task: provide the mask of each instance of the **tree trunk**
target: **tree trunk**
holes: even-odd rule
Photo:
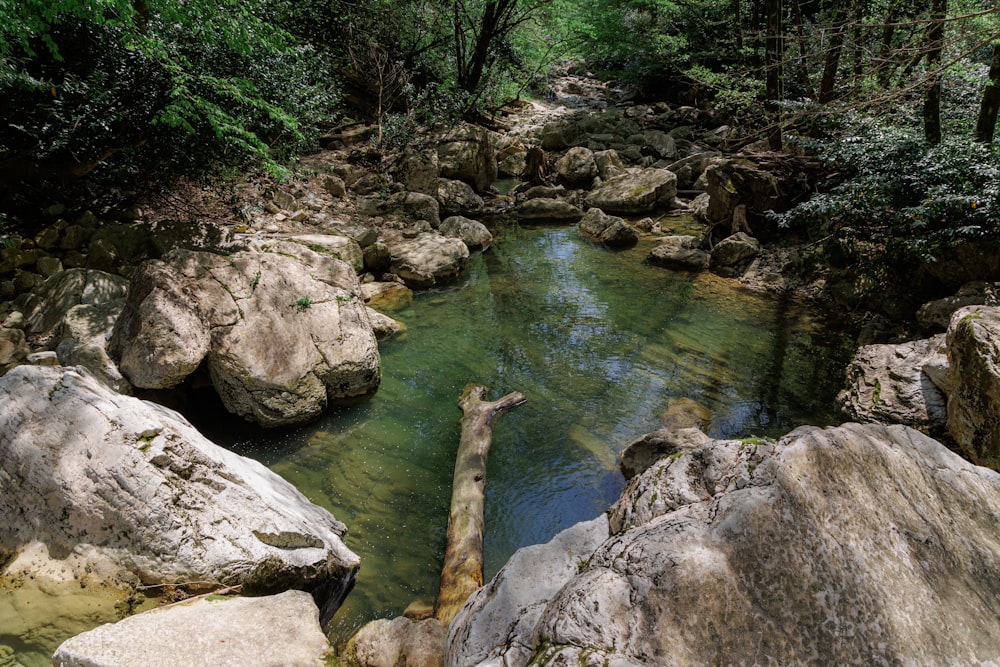
[[[864,51],[863,44],[863,27],[865,3],[864,0],[854,0],[854,10],[852,34],[853,44],[852,62],[853,82],[853,90],[856,95],[860,90],[864,72],[864,68],[863,55]]]
[[[448,525],[446,550],[434,615],[446,627],[464,604],[470,595],[483,584],[483,505],[488,454],[492,439],[492,420],[505,411],[524,403],[527,399],[519,392],[513,392],[496,401],[490,402],[482,401],[487,390],[485,386],[471,384],[466,386],[458,402],[463,412],[460,441],[456,460]]]
[[[799,56],[798,70],[804,96],[808,98],[813,98],[813,91],[807,65],[808,59],[808,54],[806,48],[807,41],[804,32],[804,21],[799,0],[793,0],[792,6],[794,19],[796,23],[796,28]]]
[[[819,101],[824,104],[834,99],[834,91],[844,39],[844,33],[846,26],[843,21],[843,10],[839,7],[834,14],[833,26],[833,34],[830,39],[830,44],[826,54],[823,73],[820,86]]]
[[[993,45],[991,65],[983,95],[976,128],[976,137],[979,142],[991,143],[993,139],[1000,102],[1000,41]]]
[[[941,75],[937,70],[940,65],[943,47],[944,27],[944,20],[947,10],[947,0],[932,0],[931,21],[928,31],[928,42],[927,67],[929,74],[929,81],[923,107],[923,117],[925,137],[930,144],[939,144],[942,138],[940,113],[941,97]]]
[[[734,25],[734,38],[738,62],[742,64],[744,59],[743,54],[743,32],[741,14],[742,10],[741,5],[741,0],[732,0],[732,9]]]
[[[782,151],[781,112],[780,103],[783,98],[783,50],[782,0],[766,0],[766,15],[767,27],[765,45],[766,85],[766,97],[768,110],[770,117],[769,121],[772,129],[768,133],[768,142],[771,150]]]
[[[888,86],[893,69],[892,65],[893,61],[892,56],[892,44],[895,33],[895,23],[897,19],[897,9],[894,1],[890,6],[887,12],[882,32],[879,56],[879,62],[877,66],[879,84],[884,88]]]

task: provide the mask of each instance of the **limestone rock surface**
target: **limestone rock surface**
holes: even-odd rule
[[[267,427],[302,423],[317,416],[332,402],[371,393],[380,385],[380,365],[377,344],[360,295],[360,282],[350,264],[315,252],[298,243],[280,241],[269,245],[266,252],[245,251],[226,256],[177,249],[162,260],[147,261],[135,272],[125,309],[117,324],[110,348],[125,376],[137,387],[169,387],[178,384],[206,360],[212,383],[228,410]]]
[[[581,219],[583,212],[575,206],[561,199],[539,198],[532,198],[520,204],[515,210],[516,214],[521,221],[531,222],[574,223]]]
[[[608,179],[587,195],[585,202],[588,207],[596,207],[610,214],[642,214],[649,213],[659,208],[668,208],[677,193],[677,177],[671,172],[664,169],[655,169],[651,168],[622,174]]]
[[[481,222],[460,216],[452,216],[442,221],[438,231],[445,236],[461,239],[470,250],[480,249],[484,250],[489,248],[493,241],[493,237],[489,230]]]
[[[464,182],[456,180],[440,179],[438,186],[437,198],[440,212],[442,216],[450,216],[459,215],[463,216],[476,215],[482,212],[484,204],[482,198],[474,192],[471,186]]]
[[[676,270],[689,270],[698,271],[707,269],[711,261],[711,254],[699,248],[700,240],[692,236],[665,237],[661,244],[650,251],[647,260],[654,265]]]
[[[947,334],[948,376],[947,427],[953,439],[974,462],[1000,470],[1000,361],[996,352],[1000,334],[1000,308],[987,306],[966,306],[953,313]]]
[[[763,660],[777,665],[993,664],[1000,653],[1000,548],[994,520],[1000,511],[1000,474],[965,461],[925,435],[903,426],[845,424],[834,428],[801,427],[775,442],[710,441],[677,450],[632,479],[609,514],[610,534],[596,549],[573,555],[578,568],[563,582],[518,551],[501,573],[477,593],[449,629],[446,665],[523,666],[532,660],[552,665],[659,665],[684,666],[759,664]],[[515,590],[530,590],[539,587],[531,615],[521,605],[502,602]]]
[[[53,655],[53,667],[189,667],[193,665],[238,665],[242,667],[322,667],[329,645],[320,625],[318,609],[310,596],[302,591],[288,591],[274,596],[213,599],[202,598],[131,616],[116,623],[104,625],[65,641]]]
[[[469,249],[461,239],[446,237],[434,232],[421,232],[411,239],[407,238],[386,241],[391,253],[390,270],[401,278],[408,286],[416,288],[427,288],[453,280],[468,266]]]
[[[497,179],[497,166],[493,135],[486,129],[469,124],[463,124],[439,136],[438,151],[439,171],[442,178],[464,181],[480,192],[485,190]]]
[[[599,209],[591,208],[581,219],[579,225],[580,231],[586,236],[600,243],[617,248],[633,246],[638,242],[639,235],[636,229],[618,216],[609,216]]]
[[[945,336],[941,334],[932,338],[895,345],[887,344],[870,345],[859,348],[848,368],[846,387],[838,395],[838,402],[842,410],[853,420],[890,424],[897,423],[906,425],[933,435],[945,434],[947,417],[946,396],[924,369],[930,366],[948,365],[945,345]]]
[[[438,667],[442,665],[444,642],[446,629],[437,619],[431,618],[415,621],[405,617],[396,617],[392,619],[379,619],[367,624],[348,642],[344,661],[347,667]]]
[[[278,592],[292,588],[313,591],[329,616],[352,585],[360,560],[340,541],[347,528],[266,467],[209,442],[180,415],[154,403],[120,395],[87,374],[61,367],[19,366],[0,380],[0,512],[5,519],[0,526],[0,553],[15,557],[9,567],[18,567],[17,554],[41,542],[53,561],[70,563],[78,578],[102,571],[105,583],[136,582],[158,584],[191,582],[191,590],[241,584],[245,593]],[[57,569],[38,559],[33,575],[43,578]]]
[[[559,180],[570,186],[589,186],[593,180],[599,173],[594,154],[589,148],[578,146],[569,149],[563,156],[556,161],[555,167]]]

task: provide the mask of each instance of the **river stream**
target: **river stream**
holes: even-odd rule
[[[411,305],[390,314],[406,325],[406,333],[382,344],[383,380],[377,395],[359,405],[337,409],[310,426],[280,433],[254,431],[218,421],[201,425],[214,440],[266,463],[350,527],[345,543],[363,558],[357,585],[333,621],[330,638],[340,643],[368,619],[400,615],[412,601],[434,599],[443,554],[452,472],[459,436],[457,399],[467,382],[486,384],[491,400],[516,389],[529,401],[498,419],[487,474],[485,560],[488,579],[518,547],[546,541],[562,529],[603,512],[623,490],[624,480],[615,467],[616,455],[632,440],[661,426],[665,413],[707,411],[706,433],[716,437],[778,436],[799,425],[839,423],[833,402],[852,348],[849,340],[830,332],[819,314],[789,299],[759,295],[709,273],[675,273],[643,262],[653,241],[616,253],[585,241],[575,227],[526,228],[511,224],[495,230],[495,245],[487,252],[473,257],[467,277],[448,289],[418,293]]]

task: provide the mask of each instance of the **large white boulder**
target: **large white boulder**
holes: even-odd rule
[[[390,270],[404,280],[407,285],[414,288],[427,288],[451,281],[467,268],[470,254],[468,247],[460,238],[450,238],[434,232],[422,232],[412,238],[395,238],[386,240],[391,256]]]
[[[668,170],[651,168],[626,173],[610,178],[586,196],[586,207],[596,207],[610,214],[646,214],[658,209],[669,208],[677,192],[677,176]]]
[[[332,402],[369,394],[380,385],[380,365],[377,343],[360,294],[360,284],[353,268],[343,261],[317,253],[300,244],[284,241],[268,245],[266,252],[244,251],[227,256],[178,249],[160,260],[145,262],[134,274],[125,310],[117,323],[110,347],[124,375],[137,387],[160,388],[175,386],[206,361],[212,383],[228,410],[265,426],[282,426],[314,419]]]
[[[1000,511],[1000,474],[965,461],[934,440],[904,426],[846,424],[835,428],[801,427],[776,442],[678,438],[675,449],[633,478],[609,514],[610,534],[597,548],[565,557],[577,565],[568,578],[517,553],[500,574],[475,594],[449,629],[446,665],[524,666],[531,661],[554,665],[684,666],[757,664],[920,665],[994,664],[1000,654],[1000,542],[995,525]],[[540,590],[528,606],[517,601],[518,592]]]
[[[176,584],[194,590],[239,584],[247,594],[299,589],[313,591],[330,617],[352,585],[360,560],[340,540],[347,529],[326,510],[313,504],[286,481],[262,465],[209,442],[180,415],[157,404],[118,394],[86,373],[61,367],[19,366],[0,379],[0,517],[0,556],[6,570],[43,578],[60,569],[45,561],[44,554],[81,579],[99,571],[105,583]]]

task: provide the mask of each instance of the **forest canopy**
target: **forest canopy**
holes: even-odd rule
[[[725,121],[767,137],[779,149],[785,136],[832,137],[843,131],[847,112],[909,132],[922,131],[926,143],[937,144],[949,136],[992,142],[1000,93],[1000,19],[995,3],[964,0],[374,0],[189,0],[0,0],[0,85],[7,121],[0,132],[0,165],[6,182],[24,187],[38,181],[107,175],[122,183],[155,169],[159,174],[190,173],[227,166],[263,165],[280,174],[288,158],[313,148],[319,135],[349,120],[373,120],[379,127],[377,143],[406,143],[416,127],[461,118],[485,119],[519,96],[546,96],[550,71],[569,59],[597,74],[633,84],[641,94],[712,107]]]

